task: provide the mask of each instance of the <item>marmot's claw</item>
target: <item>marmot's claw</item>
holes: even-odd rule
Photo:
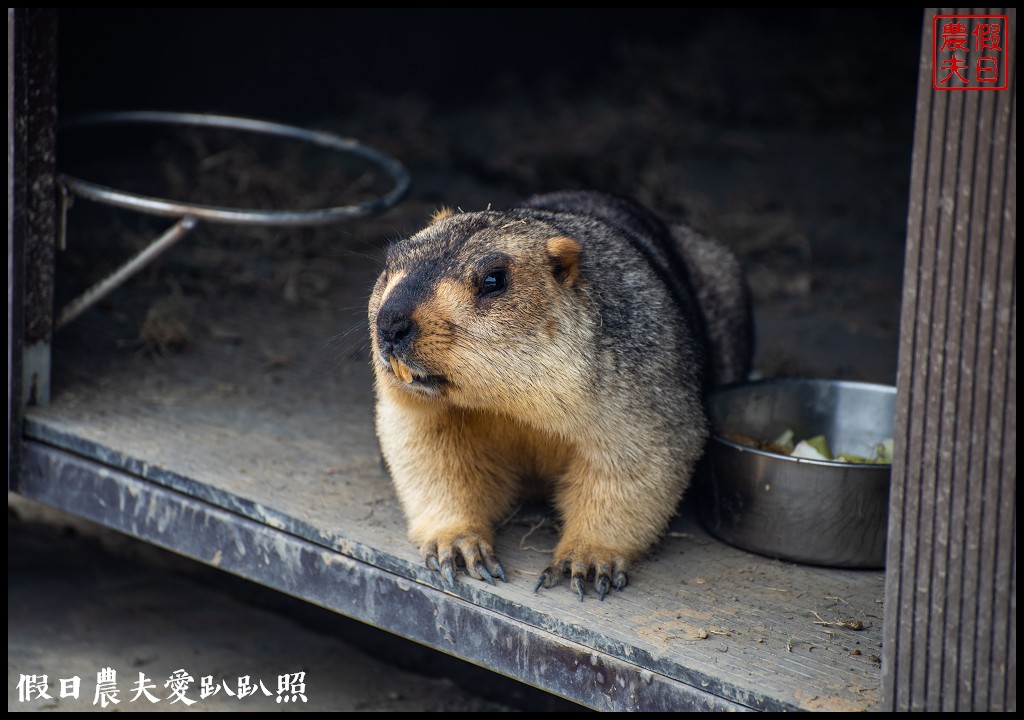
[[[503,582],[507,582],[503,568],[495,555],[492,547],[488,543],[481,542],[479,548],[482,559],[482,569],[481,574],[493,585],[493,577],[499,577]]]
[[[429,543],[421,547],[422,555],[427,568],[441,573],[444,581],[450,586],[454,585],[459,566],[464,565],[467,574],[494,585],[496,576],[507,582],[504,571],[494,552],[492,545],[478,534],[467,533],[453,538]]]
[[[578,596],[581,602],[583,602],[585,596],[584,589],[584,577],[577,575],[573,575],[570,584],[571,588]]]
[[[585,596],[585,589],[588,578],[593,578],[594,590],[602,602],[612,588],[622,590],[627,584],[626,564],[622,559],[614,556],[607,560],[599,560],[590,553],[588,559],[573,559],[581,554],[569,552],[563,560],[552,563],[541,574],[534,588],[535,593],[542,587],[550,588],[557,584],[560,578],[567,573],[571,576],[570,589],[583,601]]]
[[[541,587],[549,588],[553,587],[558,583],[561,573],[558,569],[553,566],[549,566],[542,571],[535,585],[534,590],[535,593],[539,591]]]

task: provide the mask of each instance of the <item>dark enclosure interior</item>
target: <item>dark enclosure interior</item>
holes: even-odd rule
[[[389,152],[410,168],[414,185],[410,199],[382,219],[315,233],[265,233],[258,239],[202,237],[187,244],[212,251],[234,241],[223,268],[207,258],[209,274],[225,290],[247,282],[231,264],[247,246],[253,250],[249,265],[266,263],[265,275],[283,274],[288,261],[341,255],[352,247],[372,255],[391,237],[414,231],[441,204],[469,209],[506,205],[535,192],[574,188],[600,189],[633,196],[668,218],[685,218],[729,243],[743,257],[754,288],[758,314],[758,372],[764,376],[809,375],[893,383],[920,20],[918,11],[892,11],[881,23],[857,11],[433,11],[89,10],[61,12],[59,107],[62,116],[93,110],[169,110],[249,116],[338,132]],[[351,201],[338,170],[319,164],[256,180],[277,183],[276,202],[290,207]],[[194,202],[256,203],[248,189],[265,156],[244,147],[219,163],[221,188],[190,188]],[[138,147],[118,134],[86,138],[90,150],[138,162]],[[161,182],[186,181],[146,156],[132,170],[155,195]],[[91,268],[102,248],[82,237],[72,215],[69,246]],[[334,287],[339,282],[322,264],[312,272]],[[276,257],[287,246],[299,256]],[[75,281],[89,273],[76,267]]]

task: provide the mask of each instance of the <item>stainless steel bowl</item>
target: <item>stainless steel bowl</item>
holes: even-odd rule
[[[722,437],[727,432],[770,441],[790,428],[798,439],[825,435],[833,451],[868,456],[880,441],[893,437],[896,388],[873,384],[832,380],[773,379],[734,385],[716,391],[709,400],[709,410],[714,430],[699,490],[702,520],[710,532],[723,541],[760,554],[803,563],[840,567],[880,568],[884,566],[891,466],[807,460],[758,449]]]

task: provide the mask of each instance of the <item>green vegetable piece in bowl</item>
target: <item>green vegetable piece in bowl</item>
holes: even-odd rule
[[[893,460],[893,439],[889,438],[884,440],[876,446],[875,453],[874,462],[878,464],[892,464]]]
[[[792,429],[787,429],[777,438],[771,443],[773,451],[777,448],[787,453],[791,453],[795,447],[795,435]]]
[[[827,441],[824,436],[819,435],[799,442],[790,454],[791,457],[818,460],[832,460],[833,458]]]

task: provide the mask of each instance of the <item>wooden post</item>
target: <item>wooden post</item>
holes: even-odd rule
[[[47,403],[49,398],[51,340],[53,331],[53,292],[57,218],[56,171],[56,119],[57,15],[55,8],[8,8],[8,399],[8,489],[16,482],[21,435],[22,409],[26,403]]]
[[[1016,710],[1016,498],[1015,491],[1016,245],[1016,130],[1015,51],[1017,41],[1014,9],[930,10],[925,13],[910,199],[899,356],[896,453],[891,501],[885,607],[883,663],[884,710]],[[933,19],[936,14],[1007,15],[1002,48],[1008,69],[1007,90],[946,90],[933,88]],[[966,19],[969,56],[976,51],[974,29],[986,19]]]

